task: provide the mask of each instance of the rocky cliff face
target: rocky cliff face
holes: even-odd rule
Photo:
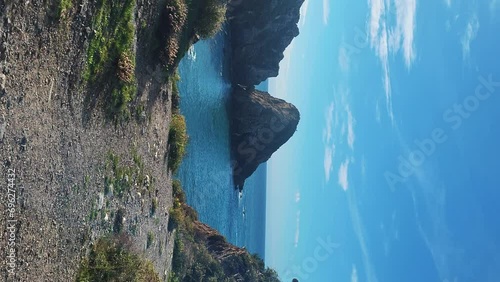
[[[273,270],[266,268],[263,261],[255,255],[254,256],[250,255],[246,249],[235,246],[227,242],[227,240],[214,229],[198,221],[193,222],[194,231],[197,241],[202,243],[213,258],[220,263],[220,265],[224,271],[225,281],[244,281],[267,282],[279,282],[277,275]]]
[[[234,0],[229,2],[228,12],[228,16],[231,33],[232,55],[232,79],[233,83],[248,86],[258,85],[261,82],[270,77],[277,77],[279,70],[279,63],[283,58],[283,53],[285,49],[300,32],[297,26],[300,16],[300,8],[304,0],[256,0],[250,1]]]
[[[236,88],[233,92],[231,106],[231,144],[233,155],[233,176],[234,182],[237,188],[242,189],[245,179],[248,177],[257,169],[258,165],[268,160],[275,151],[279,149],[295,132],[300,118],[299,112],[295,106],[285,101],[271,96],[269,93],[256,90],[245,90],[241,88]]]

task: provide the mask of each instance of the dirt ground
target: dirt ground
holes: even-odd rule
[[[142,24],[137,33],[137,60],[136,75],[139,86],[138,100],[146,105],[145,112],[125,123],[117,124],[104,117],[101,93],[95,93],[82,83],[81,75],[85,62],[86,50],[91,32],[92,3],[75,1],[69,20],[57,23],[50,19],[51,4],[39,1],[0,1],[0,223],[3,231],[0,235],[0,281],[74,281],[81,257],[87,253],[93,241],[101,236],[112,232],[118,210],[124,210],[123,229],[132,236],[135,249],[151,260],[162,278],[166,278],[171,262],[173,236],[167,231],[168,211],[172,204],[171,191],[171,176],[166,166],[165,155],[167,149],[171,88],[166,81],[158,78],[157,66],[146,60],[148,20],[158,16],[156,10],[161,1],[138,0],[135,21]],[[121,197],[105,188],[105,177],[110,174],[109,159],[111,154],[119,159],[120,166],[135,168],[134,156],[139,157],[144,165],[142,178],[147,179],[138,183],[129,178],[132,188]],[[148,234],[155,235],[151,245],[146,247]],[[151,212],[153,201],[157,203],[156,212]]]

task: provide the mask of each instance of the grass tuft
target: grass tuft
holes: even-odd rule
[[[188,137],[185,118],[180,114],[172,114],[172,120],[170,124],[169,134],[168,141],[169,146],[168,153],[168,167],[172,172],[176,172],[180,166],[182,160],[186,153],[186,149],[188,141]]]
[[[203,39],[206,39],[212,37],[218,33],[222,28],[222,26],[226,18],[225,18],[227,7],[225,3],[219,0],[207,0],[204,5],[201,9],[200,15],[196,23],[195,30],[198,35]]]
[[[128,105],[132,100],[136,92],[134,69],[135,71],[135,55],[133,51],[133,45],[135,33],[135,26],[133,22],[133,17],[135,0],[127,0],[123,1],[113,0],[100,0],[96,2],[97,10],[93,20],[92,25],[94,32],[91,38],[87,53],[87,58],[86,67],[83,76],[84,80],[91,85],[101,86],[102,82],[106,82],[106,92],[111,93],[107,96],[106,103],[106,109],[110,117],[117,117],[122,118],[129,115],[128,109]]]
[[[56,12],[56,18],[58,21],[66,19],[68,16],[69,12],[73,5],[72,2],[72,0],[58,0],[56,9],[55,14]]]
[[[103,281],[126,281],[149,282],[157,282],[161,281],[151,262],[144,259],[131,251],[131,244],[125,235],[121,235],[113,238],[101,238],[93,245],[88,257],[83,259],[79,268],[76,281],[80,282]]]

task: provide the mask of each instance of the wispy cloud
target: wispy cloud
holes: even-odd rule
[[[371,262],[371,257],[367,242],[367,239],[365,235],[365,231],[361,216],[358,207],[358,203],[354,189],[352,189],[347,193],[348,199],[349,209],[354,231],[358,240],[362,254],[363,264],[364,265],[365,281],[370,282],[379,282],[375,272],[372,261]]]
[[[300,211],[297,211],[296,216],[296,227],[294,241],[294,246],[297,247],[299,242],[300,234]]]
[[[416,18],[417,4],[416,0],[393,0],[394,6],[390,5],[391,1],[387,0],[369,0],[370,12],[368,24],[368,29],[371,46],[380,61],[382,69],[382,80],[385,93],[387,111],[390,119],[393,121],[391,78],[390,73],[389,58],[389,54],[395,55],[401,52],[406,68],[410,69],[416,57],[416,51],[414,42],[415,38]],[[395,20],[389,17],[389,15],[395,15]],[[391,25],[394,21],[396,23]]]
[[[370,12],[369,27],[370,41],[372,46],[376,45],[378,41],[378,37],[383,14],[384,14],[385,8],[384,0],[369,0]]]
[[[450,8],[452,4],[452,1],[450,0],[444,0],[445,4],[448,8]]]
[[[333,170],[333,160],[335,152],[335,145],[333,144],[332,135],[334,123],[334,112],[335,106],[334,102],[331,102],[326,111],[325,116],[325,127],[323,130],[324,157],[324,164],[325,182],[329,181],[331,174]]]
[[[392,53],[397,53],[402,48],[405,63],[407,68],[410,68],[415,58],[414,39],[414,33],[416,25],[416,9],[417,5],[416,0],[394,0],[396,12],[396,26],[391,29],[389,33],[389,48]]]
[[[348,172],[350,160],[348,159],[341,164],[338,173],[338,183],[344,191],[347,191],[349,187],[348,178]]]
[[[355,265],[352,266],[351,278],[351,282],[358,282],[358,279],[357,270]]]
[[[326,25],[328,25],[329,18],[330,12],[330,5],[329,0],[323,0],[323,23]]]
[[[326,110],[325,117],[325,122],[326,126],[323,131],[323,141],[327,144],[331,142],[332,138],[332,133],[334,120],[334,115],[335,103],[331,102]]]
[[[325,178],[325,182],[327,182],[330,180],[331,174],[333,171],[333,160],[335,152],[335,145],[331,144],[333,145],[327,146],[325,146],[324,153],[324,168]]]
[[[341,71],[345,73],[348,73],[350,69],[350,58],[348,53],[345,47],[340,47],[339,51],[338,60]]]
[[[300,192],[297,192],[295,196],[295,202],[298,203],[300,202],[301,197]]]
[[[346,105],[347,119],[347,139],[349,147],[352,149],[354,148],[355,135],[354,131],[354,127],[355,121],[352,115],[352,113],[349,107],[347,106]]]
[[[306,19],[309,5],[310,1],[311,0],[305,0],[302,5],[300,9],[300,16],[299,27],[300,27],[304,26]]]
[[[467,24],[464,33],[461,38],[462,50],[463,60],[465,61],[469,59],[470,55],[471,46],[471,42],[475,39],[480,26],[478,20],[477,15],[473,15]]]

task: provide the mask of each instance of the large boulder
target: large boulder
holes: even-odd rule
[[[262,163],[267,161],[275,151],[279,149],[283,144],[289,140],[296,130],[301,115],[295,106],[283,100],[273,97],[268,93],[252,89],[246,90],[239,87],[234,88],[231,100],[231,144],[234,184],[241,190],[245,181],[257,168]]]
[[[232,83],[247,86],[257,85],[268,78],[277,76],[279,71],[279,62],[284,58],[283,53],[286,48],[299,33],[297,25],[300,17],[300,8],[305,0],[254,0],[250,1],[234,0],[229,2],[227,14],[231,33],[232,59]]]

